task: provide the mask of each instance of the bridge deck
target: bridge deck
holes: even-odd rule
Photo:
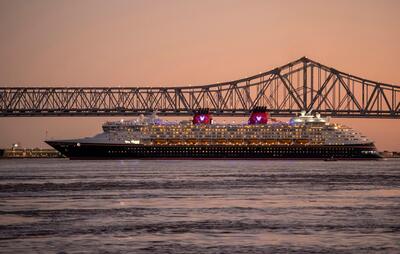
[[[180,116],[191,115],[193,111],[199,108],[209,108],[214,115],[227,116],[245,116],[254,106],[264,106],[270,109],[271,114],[277,116],[291,116],[303,110],[318,112],[325,116],[341,117],[386,118],[400,118],[400,87],[369,80],[345,73],[303,57],[295,61],[269,71],[247,78],[215,84],[200,86],[172,87],[0,87],[0,117],[37,116],[120,116],[127,115],[131,116],[150,113],[157,109],[160,115],[171,116]]]

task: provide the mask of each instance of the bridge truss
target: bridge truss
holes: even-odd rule
[[[235,116],[247,115],[254,106],[265,106],[273,116],[291,116],[304,110],[318,112],[324,116],[355,118],[359,117],[368,118],[400,118],[400,87],[376,82],[351,75],[304,57],[288,64],[254,76],[233,81],[201,86],[169,87],[0,87],[0,116],[6,117],[17,116],[113,116],[146,114],[157,110],[160,115],[180,116],[189,115],[198,108],[209,108],[214,115]]]

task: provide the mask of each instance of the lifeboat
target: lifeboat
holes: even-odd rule
[[[300,145],[306,144],[310,142],[308,139],[297,139],[293,141],[297,144],[302,144]]]

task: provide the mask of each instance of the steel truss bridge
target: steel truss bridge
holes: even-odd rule
[[[177,116],[190,115],[195,110],[201,108],[209,108],[214,115],[229,116],[241,116],[246,115],[256,106],[265,106],[273,116],[291,116],[304,110],[318,112],[324,116],[355,118],[359,117],[368,118],[400,118],[400,87],[373,81],[351,75],[304,57],[280,67],[257,75],[233,81],[201,86],[167,87],[0,87],[0,116],[4,117],[29,116],[113,116],[146,114],[157,110],[159,115]]]

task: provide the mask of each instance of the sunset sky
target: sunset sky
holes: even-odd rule
[[[185,0],[179,1],[71,0],[67,1],[41,0],[0,0],[0,86],[167,86],[194,84],[206,84],[242,78],[268,70],[304,56],[348,73],[389,84],[400,85],[400,1],[266,1],[195,1]],[[43,140],[51,137],[59,139],[94,135],[100,131],[102,122],[118,118],[81,117],[71,118],[0,118],[0,148],[10,147],[12,143],[19,142],[26,147],[45,147]],[[334,119],[332,121],[347,124],[376,141],[379,150],[400,150],[400,120],[352,119]]]

